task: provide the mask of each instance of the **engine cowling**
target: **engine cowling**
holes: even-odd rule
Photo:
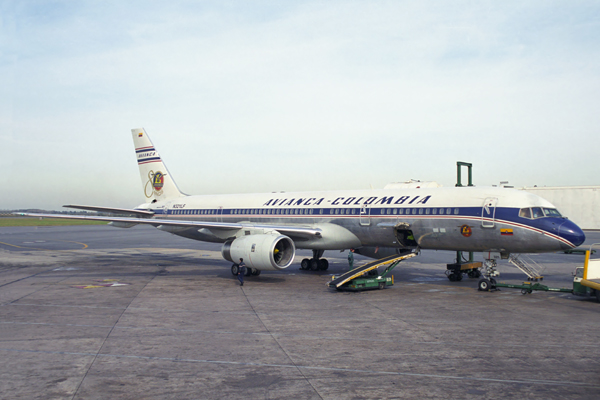
[[[295,246],[293,241],[288,237],[284,235],[264,234],[255,234],[240,237],[225,243],[222,248],[222,255],[224,259],[236,263],[242,258],[247,267],[254,268],[260,270],[281,270],[287,268],[293,261],[295,254]]]

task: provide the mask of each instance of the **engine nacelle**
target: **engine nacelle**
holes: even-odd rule
[[[235,240],[226,242],[222,248],[222,255],[224,259],[238,264],[241,257],[248,268],[254,268],[260,270],[281,270],[287,268],[293,261],[295,254],[295,246],[293,241],[288,237],[283,235],[269,234],[254,234],[236,238]]]

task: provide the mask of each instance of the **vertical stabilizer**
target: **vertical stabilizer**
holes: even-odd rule
[[[162,201],[183,196],[186,196],[181,193],[153,144],[143,128],[139,129],[132,129],[132,133],[137,161],[139,168],[145,197],[149,202]]]

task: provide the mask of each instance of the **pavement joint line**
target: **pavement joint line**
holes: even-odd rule
[[[83,376],[77,386],[74,392],[72,399],[76,398],[83,383],[86,379],[89,373],[92,369],[94,365],[106,343],[108,339],[123,316],[127,311],[127,309],[132,303],[156,276],[156,275],[146,282],[140,290],[136,293],[135,297],[130,300],[127,306],[120,313],[118,317],[102,341],[94,357],[90,363]]]
[[[277,334],[272,334],[267,325],[256,310],[248,297],[246,293],[242,288],[241,290],[243,294],[246,301],[251,308],[255,316],[260,322],[263,326],[267,333],[277,345],[283,353],[291,363],[292,365],[297,366],[293,358],[285,348],[281,344],[278,338]],[[313,390],[319,398],[323,399],[323,397],[319,391],[311,381],[309,377],[306,376],[301,368],[296,368],[306,382]]]
[[[294,338],[318,340],[353,341],[362,341],[382,343],[404,344],[427,345],[441,345],[445,346],[454,344],[456,342],[438,341],[419,341],[393,340],[366,338],[348,337],[339,337],[289,334],[266,332],[217,331],[194,329],[181,329],[169,328],[147,327],[115,326],[114,329],[133,330],[143,330],[164,331],[186,333],[224,334],[237,335],[274,336],[284,338]],[[83,328],[113,328],[109,325],[70,324],[41,323],[31,322],[22,322],[0,321],[0,324],[25,325],[57,326]],[[545,347],[564,348],[569,348],[573,349],[582,348],[598,348],[600,345],[588,345],[582,344],[574,345],[558,344],[554,345],[546,344]],[[532,346],[509,343],[507,346],[521,348],[529,348]],[[469,346],[478,347],[489,347],[488,343],[479,344],[475,343],[469,343]],[[496,348],[500,346],[497,343]]]
[[[27,279],[32,278],[37,276],[48,272],[52,270],[51,269],[47,269],[47,270],[42,271],[28,276],[17,279],[13,281],[2,284],[0,284],[0,288],[8,285],[22,281]],[[14,301],[18,301],[18,299],[17,300],[13,300],[10,302]],[[5,304],[9,304],[11,303],[7,303]]]
[[[534,379],[509,379],[487,378],[464,376],[432,374],[392,371],[381,371],[362,369],[327,367],[305,366],[289,364],[277,364],[235,361],[192,359],[187,359],[172,357],[144,356],[98,353],[55,351],[31,350],[0,348],[0,351],[39,354],[49,354],[94,357],[101,357],[125,359],[134,359],[154,361],[163,361],[189,363],[197,363],[227,365],[260,367],[267,368],[278,368],[301,369],[317,371],[363,373],[364,374],[405,376],[421,378],[449,379],[454,380],[503,383],[506,384],[521,384],[555,386],[569,386],[584,387],[596,389],[600,389],[600,385],[569,381],[536,380]]]
[[[19,303],[12,303],[10,302],[3,305],[20,306],[45,307],[54,307],[77,308],[104,309],[108,309],[123,310],[123,309],[140,311],[153,311],[176,312],[203,313],[216,313],[239,314],[243,314],[254,315],[255,313],[248,311],[233,311],[197,310],[175,309],[147,308],[149,307],[120,307],[98,306],[69,305],[43,304]],[[272,315],[270,314],[262,313],[265,315]]]

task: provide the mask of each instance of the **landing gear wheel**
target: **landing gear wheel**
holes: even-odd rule
[[[318,262],[320,271],[321,270],[327,270],[329,265],[328,261],[325,259],[319,259]]]
[[[239,271],[239,269],[238,264],[233,264],[231,268],[231,271],[232,275],[237,276]]]
[[[261,272],[261,270],[256,269],[252,269],[252,276],[259,276]]]
[[[456,279],[456,274],[454,273],[452,273],[448,275],[448,279],[452,282],[454,282],[458,279]]]
[[[468,272],[468,277],[471,278],[479,278],[481,276],[481,272],[479,270],[475,269],[472,270]]]
[[[523,295],[528,294],[532,294],[530,293],[532,292],[527,289],[521,289],[521,292]]]
[[[379,282],[378,287],[380,290],[385,288],[386,285],[385,282]]]
[[[300,269],[303,270],[308,270],[309,268],[309,259],[306,258],[301,261],[301,265]]]
[[[489,291],[490,289],[490,281],[489,281],[486,279],[481,279],[478,284],[478,290],[481,291]]]
[[[458,282],[462,281],[463,275],[462,277],[462,273],[456,273],[455,280]]]
[[[314,271],[318,270],[319,268],[318,264],[318,260],[317,260],[313,258],[309,260],[309,265],[311,270]]]
[[[253,268],[249,268],[247,267],[246,269],[245,276],[249,276],[253,275],[254,268],[253,270]]]
[[[496,289],[496,283],[497,283],[495,279],[494,278],[490,278],[490,283],[491,289]]]

